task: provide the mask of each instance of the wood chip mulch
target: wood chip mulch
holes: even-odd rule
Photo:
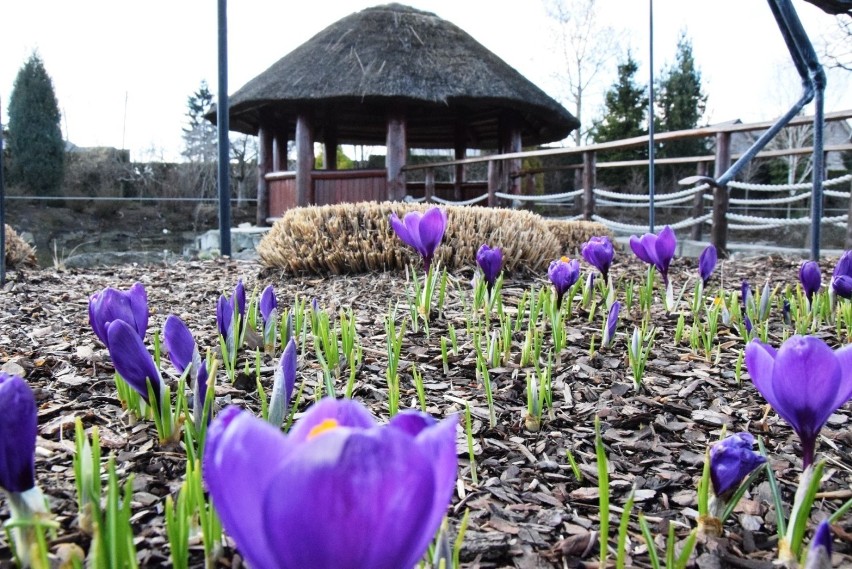
[[[553,405],[537,433],[524,429],[526,372],[514,358],[489,371],[495,387],[496,427],[490,429],[485,396],[476,378],[476,358],[464,322],[472,270],[453,275],[460,286],[449,289],[444,310],[432,319],[430,334],[407,332],[401,363],[402,407],[418,406],[411,370],[416,365],[424,378],[429,412],[439,417],[463,411],[465,402],[471,403],[478,483],[473,483],[463,430],[459,431],[459,485],[449,512],[453,529],[469,509],[470,522],[461,554],[463,566],[533,568],[597,566],[599,516],[593,421],[599,415],[610,464],[611,541],[613,545],[619,515],[631,488],[636,488],[636,504],[630,527],[628,566],[650,567],[635,513],[642,510],[656,535],[664,536],[671,521],[681,541],[696,524],[696,488],[707,446],[726,432],[748,431],[764,439],[789,508],[801,465],[798,440],[786,423],[771,412],[744,372],[742,385],[737,384],[733,367],[744,342],[734,331],[721,326],[717,343],[723,348],[709,360],[672,341],[677,318],[664,314],[658,302],[651,322],[659,329],[641,391],[633,388],[625,343],[641,316],[636,305],[623,315],[615,345],[590,357],[590,342],[600,345],[601,313],[590,322],[587,313],[576,306],[567,325],[567,345],[553,369]],[[355,314],[365,357],[356,377],[355,395],[383,419],[388,418],[384,319],[390,303],[400,302],[399,318],[405,314],[405,273],[393,272],[329,277],[284,275],[255,261],[218,260],[163,265],[121,266],[84,270],[23,269],[9,273],[0,300],[0,362],[4,371],[24,376],[34,389],[39,406],[37,478],[61,527],[52,550],[73,542],[86,549],[90,539],[78,531],[72,460],[75,416],[99,428],[104,457],[113,452],[121,475],[135,474],[132,521],[141,567],[170,567],[163,515],[165,496],[177,493],[184,474],[185,457],[181,450],[159,448],[153,423],[131,421],[116,396],[110,358],[88,325],[87,296],[107,286],[125,289],[138,280],[147,287],[150,314],[149,337],[174,312],[187,322],[202,349],[217,346],[215,308],[218,297],[243,279],[248,291],[274,284],[280,307],[291,307],[295,299],[315,299],[332,315],[350,307]],[[777,553],[775,512],[764,475],[741,502],[720,540],[699,544],[690,566],[770,568]],[[827,460],[811,528],[852,496],[850,405],[833,414],[818,443],[818,455]],[[801,259],[769,257],[723,262],[709,285],[737,289],[745,278],[758,290],[768,278],[772,285],[795,284]],[[216,390],[218,407],[232,403],[259,410],[258,395],[248,382],[232,386],[220,372]],[[852,516],[834,525],[834,566],[852,566]],[[526,289],[545,285],[544,275],[507,275],[503,291],[505,305],[514,307]],[[628,252],[619,251],[613,269],[616,280],[640,282],[646,268]],[[320,367],[310,351],[299,361],[299,381],[307,382],[300,411],[311,400]],[[451,325],[457,330],[461,349],[444,374],[439,341]],[[677,288],[696,274],[695,260],[675,259],[671,273]],[[227,546],[220,566],[243,567],[238,552]],[[274,358],[265,356],[262,381],[271,387]],[[776,346],[781,337],[780,315],[773,314],[772,338]],[[192,547],[192,567],[203,567],[200,546]],[[10,559],[10,549],[0,534],[0,559]],[[578,481],[566,456],[572,454],[583,476]],[[832,327],[822,334],[832,345],[839,342]],[[0,519],[8,519],[6,501],[0,502]],[[822,263],[824,276],[833,268]]]

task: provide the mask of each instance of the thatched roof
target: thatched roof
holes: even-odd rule
[[[288,121],[291,127],[298,111],[310,110],[317,140],[323,141],[322,124],[335,125],[339,143],[385,144],[387,110],[402,107],[408,119],[408,142],[411,147],[452,148],[457,122],[464,121],[468,148],[497,148],[498,118],[506,117],[520,127],[524,145],[562,140],[580,123],[567,110],[457,26],[430,13],[399,4],[389,4],[366,9],[338,20],[271,66],[230,97],[230,129],[255,135],[262,121]]]

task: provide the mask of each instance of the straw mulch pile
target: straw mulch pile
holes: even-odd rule
[[[366,203],[303,207],[288,210],[259,244],[258,252],[266,266],[280,268],[290,273],[351,274],[379,270],[401,269],[412,262],[415,253],[394,234],[389,220],[392,212],[401,218],[409,211],[424,212],[433,205],[392,202]],[[473,265],[477,248],[484,243],[502,248],[509,272],[518,270],[541,271],[552,260],[566,254],[575,254],[581,244],[593,236],[608,234],[608,230],[600,224],[582,221],[547,220],[529,211],[461,206],[444,206],[448,219],[446,234],[437,256],[443,266],[451,270]]]
[[[5,224],[5,262],[7,267],[12,268],[21,266],[26,267],[35,267],[38,265],[34,248],[20,237],[10,225]]]

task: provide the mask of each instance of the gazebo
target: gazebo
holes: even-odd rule
[[[259,137],[258,176],[258,224],[262,226],[291,207],[362,201],[400,200],[408,194],[404,168],[410,148],[453,149],[456,160],[464,158],[468,148],[510,153],[523,147],[561,140],[580,124],[578,120],[548,95],[458,27],[430,13],[395,3],[364,9],[335,22],[272,65],[230,96],[230,129]],[[387,150],[384,169],[337,170],[337,149],[340,144],[383,145]],[[453,196],[463,197],[465,188],[462,166],[456,166]],[[287,171],[287,142],[295,140],[296,171]],[[323,143],[324,170],[315,170],[314,143]],[[509,169],[501,173],[502,188],[511,190]],[[215,121],[215,112],[207,116]]]

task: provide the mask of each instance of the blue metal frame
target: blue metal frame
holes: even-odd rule
[[[785,126],[811,101],[815,100],[813,144],[813,191],[811,199],[811,258],[818,261],[820,250],[820,224],[823,213],[823,161],[824,92],[826,85],[826,76],[812,45],[790,0],[767,0],[802,81],[803,91],[798,101],[766,131],[762,134],[728,170],[717,179],[692,177],[688,179],[692,182],[703,181],[716,186],[724,186]]]

